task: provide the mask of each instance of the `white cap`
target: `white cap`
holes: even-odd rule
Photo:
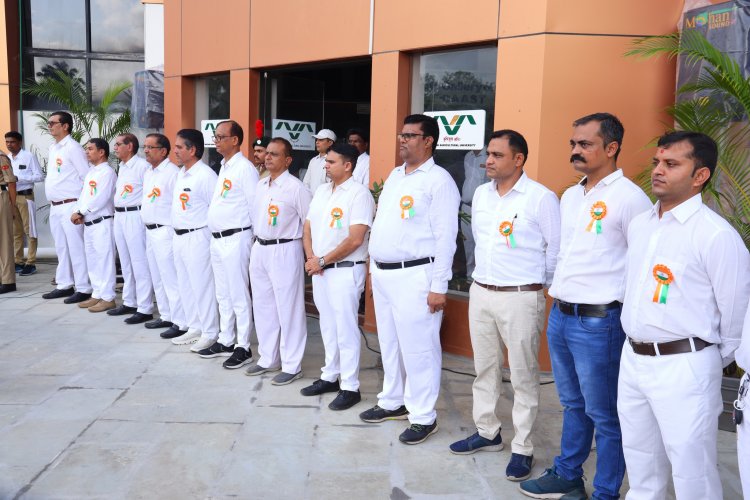
[[[337,137],[335,133],[332,130],[328,129],[321,129],[317,134],[313,134],[312,138],[313,137],[316,139],[328,139],[334,142],[336,141]]]

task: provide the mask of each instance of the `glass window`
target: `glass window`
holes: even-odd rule
[[[135,73],[144,69],[144,62],[100,60],[91,60],[92,96],[92,100],[96,102],[101,100],[106,89],[112,84],[116,82],[127,81],[133,83],[135,78]],[[129,104],[132,91],[127,91],[121,95],[121,100]]]
[[[141,0],[91,0],[90,6],[91,10],[91,50],[95,52],[142,53],[144,49],[144,8]]]
[[[196,112],[196,120],[195,129],[201,129],[201,120],[225,120],[230,118],[229,102],[230,96],[230,81],[228,73],[195,78]],[[222,158],[212,146],[205,148],[203,159],[208,165],[218,173],[221,163]],[[249,131],[245,131],[246,136]]]
[[[31,34],[32,47],[39,48],[61,50],[86,50],[86,17],[84,0],[64,0],[64,9],[61,0],[30,0]]]
[[[55,77],[57,70],[61,71],[66,74],[78,80],[85,92],[86,86],[86,75],[85,62],[83,59],[79,59],[40,57],[34,57],[31,65],[26,64],[25,68],[32,72],[33,78],[38,81],[45,77]],[[45,110],[59,109],[60,105],[50,101],[36,97],[24,95],[24,107],[28,109]]]
[[[493,129],[497,55],[497,46],[493,46],[417,55],[413,60],[412,83],[412,113],[470,110],[485,110],[485,121],[483,146]],[[474,245],[469,217],[471,210],[471,203],[475,189],[483,183],[488,182],[485,171],[486,150],[482,147],[475,150],[458,148],[438,149],[434,156],[436,163],[446,169],[456,182],[461,194],[461,222],[453,268],[453,278],[449,284],[449,289],[458,292],[468,292],[474,265]]]

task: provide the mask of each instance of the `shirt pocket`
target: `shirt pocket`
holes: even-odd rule
[[[676,329],[690,328],[689,319],[692,315],[687,304],[684,300],[684,277],[686,266],[685,258],[656,254],[649,265],[641,299],[645,302],[657,326],[663,327],[671,331]]]

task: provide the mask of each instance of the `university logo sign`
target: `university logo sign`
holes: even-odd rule
[[[279,137],[287,139],[296,150],[315,150],[315,141],[312,135],[314,134],[316,122],[306,122],[289,120],[275,119],[272,122],[273,133],[272,134],[273,137]]]
[[[445,115],[443,115],[436,117],[446,132],[450,136],[455,136],[458,132],[461,126],[465,119],[466,119],[468,123],[472,125],[476,125],[476,121],[472,115],[456,114],[448,121]]]
[[[201,131],[203,135],[204,139],[204,147],[215,148],[215,145],[213,140],[215,133],[216,128],[220,122],[227,120],[225,118],[220,120],[201,120]]]
[[[685,19],[685,29],[696,29],[709,30],[726,28],[736,23],[736,15],[734,7],[729,7],[700,13]]]
[[[435,111],[425,112],[426,115],[435,117],[439,124],[440,132],[437,149],[470,150],[475,150],[482,149],[484,144],[486,113],[484,110],[457,110],[453,111]]]

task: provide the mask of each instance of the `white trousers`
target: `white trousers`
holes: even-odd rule
[[[84,227],[85,256],[89,277],[93,289],[91,297],[112,302],[115,298],[115,277],[116,273],[115,266],[114,243],[112,232],[113,220],[109,218],[99,223]]]
[[[366,269],[364,263],[346,268],[331,268],[324,271],[322,275],[316,275],[312,277],[314,301],[319,313],[319,321],[325,352],[325,365],[322,369],[321,379],[333,383],[340,378],[340,389],[350,391],[357,391],[359,387],[360,333],[358,323],[358,311],[360,298],[364,288]]]
[[[409,412],[409,421],[414,424],[431,425],[436,419],[435,405],[440,391],[442,356],[440,340],[440,328],[443,312],[431,313],[426,302],[431,282],[431,264],[404,269],[382,270],[373,265],[371,271],[376,320],[384,372],[383,390],[378,395],[378,405],[387,410],[394,410],[404,404]]]
[[[722,487],[717,466],[717,449],[718,419],[723,407],[721,394],[722,362],[717,346],[710,346],[698,352],[658,356],[637,355],[626,340],[622,353],[618,387],[618,412],[622,433],[622,441],[630,487],[627,500],[665,499],[671,469],[676,497],[681,500],[722,500]]]
[[[307,334],[304,301],[304,255],[301,239],[292,242],[264,246],[256,242],[253,246],[250,261],[250,277],[253,294],[253,309],[256,329],[259,345],[258,350],[260,357],[258,365],[265,368],[281,366],[283,372],[293,374],[301,372],[301,362],[304,352]]]
[[[738,466],[741,480],[743,495],[746,499],[750,499],[750,391],[744,395],[742,402],[744,404],[743,411],[744,418],[741,424],[737,426],[737,434]],[[746,372],[743,379],[746,388],[750,388],[750,373]]]
[[[164,321],[172,322],[182,329],[188,326],[181,300],[178,281],[173,252],[173,243],[174,231],[171,226],[163,226],[150,230],[146,230],[146,251],[150,273],[160,317]]]
[[[55,279],[58,289],[67,289],[75,286],[76,291],[83,293],[92,293],[92,288],[89,279],[84,248],[84,225],[75,225],[70,220],[75,203],[56,205],[50,205],[49,227],[54,240],[58,263]]]
[[[211,268],[210,247],[211,232],[205,227],[185,234],[173,236],[173,249],[181,302],[187,317],[187,327],[201,331],[203,339],[217,340],[219,329],[216,297],[213,273]]]
[[[124,280],[122,296],[123,304],[130,307],[137,307],[137,311],[143,314],[153,314],[153,289],[146,250],[146,230],[139,213],[141,212],[137,211],[115,212],[114,223],[114,235]]]
[[[220,343],[226,346],[236,345],[250,351],[250,337],[253,326],[252,311],[252,304],[249,292],[249,269],[251,245],[253,234],[251,229],[225,237],[219,238],[211,238],[210,249],[211,261],[215,282],[215,286],[220,318],[220,331],[218,339]]]

